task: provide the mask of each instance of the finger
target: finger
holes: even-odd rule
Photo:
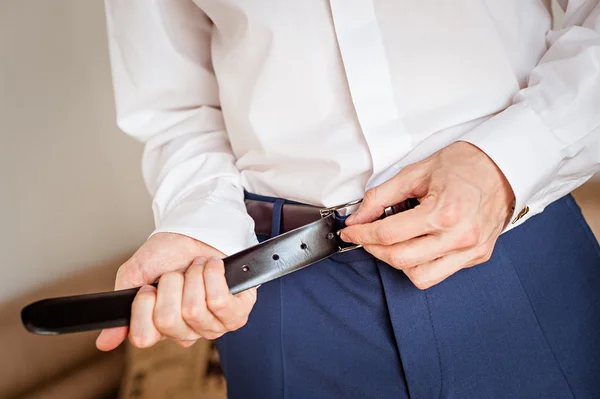
[[[181,347],[184,348],[188,348],[192,346],[198,340],[183,341],[179,340],[175,340],[175,343]]]
[[[411,268],[404,270],[404,272],[417,288],[422,290],[427,289],[439,283],[463,268],[467,268],[483,262],[490,256],[481,253],[482,249],[478,247],[470,250],[458,251],[449,254],[433,261]]]
[[[420,198],[426,194],[428,183],[426,176],[427,170],[424,164],[419,163],[410,166],[403,169],[395,176],[386,182],[367,191],[357,211],[346,220],[347,225],[352,225],[372,222],[381,216],[386,208],[401,202],[411,197]]]
[[[153,322],[153,315],[156,302],[156,288],[146,285],[141,287],[133,301],[131,314],[131,318],[129,332],[129,339],[133,346],[140,348],[147,348],[157,343],[161,338],[161,334],[156,328]]]
[[[364,245],[390,245],[406,241],[416,237],[434,232],[431,226],[431,223],[427,223],[430,212],[429,207],[425,206],[418,206],[407,211],[374,222],[362,224],[357,224],[344,228],[341,232],[341,237],[343,241]]]
[[[403,270],[427,263],[446,255],[455,250],[455,246],[453,241],[449,239],[447,235],[440,236],[438,235],[428,235],[419,237],[400,243],[389,246],[379,245],[365,245],[363,248],[377,258],[397,269]]]
[[[152,283],[154,281],[148,281],[135,261],[135,257],[132,257],[119,268],[117,272],[115,284],[115,290],[126,289],[136,287],[140,287],[146,284]],[[128,327],[117,327],[119,328],[103,329],[96,340],[96,346],[99,350],[106,351],[112,350],[119,346],[127,337],[129,331]]]
[[[182,310],[182,315],[186,323],[198,334],[209,339],[215,339],[226,331],[225,326],[208,309],[206,303],[206,295],[204,278],[203,274],[205,265],[207,261],[206,258],[197,258],[185,273],[185,279],[183,291]]]
[[[184,321],[182,315],[182,301],[184,281],[184,274],[177,272],[170,272],[165,274],[160,278],[157,291],[157,296],[153,319],[155,326],[161,334],[173,339],[184,340],[189,340],[198,339],[199,337]]]
[[[99,350],[104,351],[110,351],[118,347],[127,337],[129,329],[128,327],[119,327],[115,328],[107,329],[102,330],[96,340],[96,346]]]
[[[253,307],[256,302],[257,296],[257,287],[243,291],[237,294],[233,297],[239,302],[246,306],[248,315],[250,313]]]
[[[116,275],[115,284],[115,290],[128,289],[128,288],[139,287],[146,284],[150,284],[154,282],[154,280],[149,280],[143,273],[141,265],[137,264],[133,258],[123,264],[118,270]]]
[[[231,295],[225,279],[223,261],[217,258],[212,257],[205,266],[204,275],[207,303],[208,309],[221,321],[228,331],[236,330],[243,326],[246,322],[251,309],[255,302],[256,294],[249,293],[238,296]]]

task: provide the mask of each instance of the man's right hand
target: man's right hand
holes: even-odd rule
[[[137,347],[150,347],[163,338],[170,338],[183,347],[189,347],[199,338],[215,339],[227,332],[238,329],[245,325],[251,310],[256,300],[256,288],[232,296],[227,286],[224,274],[223,254],[210,246],[187,236],[171,233],[157,233],[148,239],[132,257],[119,268],[116,278],[115,290],[142,287],[133,301],[130,326],[103,330],[96,342],[97,349],[108,351],[114,349],[129,336],[130,342]],[[160,277],[157,289],[149,285]]]

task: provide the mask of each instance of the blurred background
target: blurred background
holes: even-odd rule
[[[142,351],[122,348],[111,354],[100,354],[94,347],[95,333],[53,337],[32,336],[20,326],[19,311],[24,304],[45,297],[112,289],[116,269],[149,235],[153,227],[149,197],[142,182],[140,166],[142,146],[116,128],[102,1],[54,0],[3,0],[0,4],[0,221],[0,262],[2,273],[0,280],[0,397],[57,398],[110,398],[119,394],[123,398],[178,397],[223,397],[224,390],[213,350],[208,343],[184,351],[165,342],[152,350]],[[600,233],[600,183],[598,179],[577,190],[576,195],[596,233]],[[560,26],[561,16],[558,12],[556,24]]]
[[[23,304],[46,297],[74,294],[112,289],[116,270],[144,241],[153,229],[151,203],[141,177],[141,145],[116,128],[103,1],[53,0],[1,0],[0,5],[0,217],[2,224],[0,234],[0,398],[115,398],[122,383],[121,397],[146,398],[161,391],[169,398],[201,397],[193,391],[224,393],[223,381],[217,378],[214,390],[203,376],[214,371],[218,377],[218,363],[209,363],[214,354],[208,342],[185,351],[164,342],[146,353],[123,347],[111,354],[98,353],[94,345],[97,332],[55,337],[35,336],[26,332],[20,324],[19,312]]]

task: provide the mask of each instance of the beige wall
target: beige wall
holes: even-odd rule
[[[149,198],[142,183],[140,168],[141,145],[126,136],[116,128],[106,42],[103,1],[59,0],[48,1],[22,0],[1,0],[0,5],[0,191],[0,301],[69,273],[132,252],[153,229]]]

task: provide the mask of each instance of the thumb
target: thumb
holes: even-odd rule
[[[118,269],[115,285],[115,290],[128,289],[128,288],[139,287],[143,285],[152,283],[154,281],[145,281],[149,276],[144,275],[139,267],[133,262],[129,260]],[[117,328],[103,329],[96,340],[96,347],[102,351],[110,351],[118,347],[127,337],[129,329],[128,327],[115,327]]]
[[[409,198],[420,198],[425,196],[428,186],[428,182],[425,165],[415,164],[401,170],[397,175],[380,185],[372,188],[365,192],[365,195],[357,211],[350,216],[346,221],[347,226],[373,222],[381,216],[386,208],[399,203]]]

